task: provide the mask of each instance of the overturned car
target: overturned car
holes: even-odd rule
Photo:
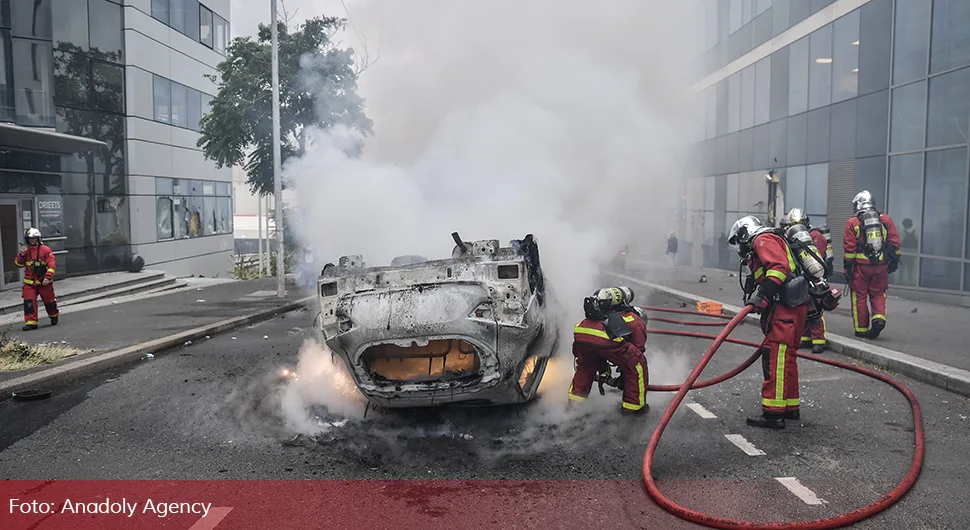
[[[502,248],[496,240],[465,242],[454,232],[455,245],[451,259],[428,260],[419,256],[402,256],[386,267],[366,267],[361,256],[343,256],[336,265],[327,264],[318,282],[322,330],[328,347],[345,361],[360,392],[374,404],[385,407],[417,407],[448,404],[495,405],[527,402],[535,397],[549,358],[556,352],[559,335],[558,317],[540,266],[537,244],[531,234]]]

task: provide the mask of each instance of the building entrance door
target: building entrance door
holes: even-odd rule
[[[0,199],[0,262],[2,262],[0,278],[0,289],[16,287],[20,286],[22,282],[21,270],[15,266],[14,261],[20,249],[23,230],[23,225],[19,199]]]

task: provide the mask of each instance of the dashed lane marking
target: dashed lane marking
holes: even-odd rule
[[[699,416],[704,419],[712,419],[716,418],[716,416],[700,404],[696,403],[690,403],[686,406],[693,411]]]
[[[231,507],[214,507],[210,509],[208,514],[202,517],[192,526],[187,530],[212,530],[224,519],[233,508]]]
[[[750,456],[762,456],[766,454],[763,450],[758,449],[741,435],[737,434],[726,434],[725,437],[744,452]]]
[[[783,477],[775,479],[805,503],[811,505],[818,505],[827,504],[827,501],[821,499],[811,490],[799,482],[797,478],[793,477]]]

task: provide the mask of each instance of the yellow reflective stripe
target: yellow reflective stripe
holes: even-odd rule
[[[788,275],[784,273],[779,271],[772,270],[768,270],[766,274],[767,277],[773,277],[777,278],[783,282],[786,280],[787,276]]]
[[[755,271],[754,272],[754,278],[757,279],[761,277],[764,273],[764,269],[763,268],[759,268]]]
[[[587,400],[587,397],[576,394],[573,393],[573,388],[572,384],[571,384],[568,391],[568,396],[569,400],[582,402]]]
[[[784,399],[772,399],[762,398],[762,406],[785,408],[783,407],[798,407],[800,404],[800,398]]]
[[[641,410],[645,405],[645,398],[646,390],[645,379],[642,365],[638,362],[636,366],[638,382],[639,398],[637,404],[628,403],[624,401],[621,406],[627,410]]]
[[[795,259],[791,251],[791,248],[787,244],[785,245],[789,262],[790,272],[796,272],[796,264]]]
[[[877,319],[886,320],[886,316],[882,314],[874,314],[873,316],[872,314],[872,319],[875,320]]]
[[[25,321],[25,324],[28,325],[36,325],[39,323],[36,321]]]
[[[855,253],[847,253],[844,255],[845,259],[856,259],[859,255]]]
[[[574,328],[574,333],[583,334],[594,336],[602,338],[609,339],[608,334],[604,331],[592,328],[583,327],[577,324]]]
[[[24,284],[29,285],[41,284],[40,283],[40,282],[27,279],[24,279]]]
[[[49,273],[53,273],[51,274],[55,273],[55,269],[53,268],[48,268],[47,271]]]
[[[858,225],[853,226],[853,227],[856,238],[857,237],[860,235],[860,229]]]
[[[854,327],[857,332],[868,332],[868,326],[864,327],[864,328],[860,326],[858,311],[857,306],[857,296],[855,291],[850,291],[851,304],[851,308],[853,320]]]
[[[811,337],[807,336],[802,336],[801,339],[801,341],[807,341],[811,340]]]
[[[780,400],[784,403],[784,388],[785,378],[784,365],[787,346],[786,344],[779,344],[778,349],[778,353],[776,363],[776,371],[775,376],[776,380],[775,385],[775,400]]]
[[[812,342],[813,345],[824,345],[826,344],[826,340],[824,339],[813,339]]]
[[[827,335],[827,325],[824,316],[823,317],[822,315],[821,320],[823,335],[823,339],[828,336]]]
[[[611,339],[615,342],[621,342],[625,339],[622,337],[617,337],[613,339]]]
[[[635,320],[635,317],[633,316],[624,316],[623,319],[624,321],[629,323]]]

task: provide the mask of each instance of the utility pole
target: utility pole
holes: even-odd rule
[[[264,267],[263,240],[263,225],[264,221],[263,208],[263,197],[257,195],[258,215],[258,276],[262,278]]]
[[[273,153],[274,194],[277,253],[276,257],[277,273],[277,296],[281,299],[285,297],[284,244],[283,228],[281,164],[280,102],[279,85],[279,65],[278,20],[276,0],[270,0],[271,4],[272,70],[272,119]]]

